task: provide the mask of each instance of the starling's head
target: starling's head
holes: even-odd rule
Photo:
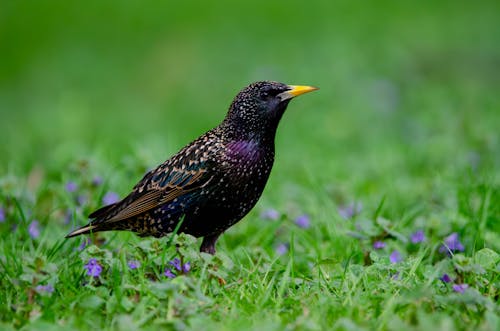
[[[282,83],[269,81],[260,81],[252,84],[241,90],[232,103],[225,121],[238,131],[256,135],[266,134],[270,134],[274,137],[277,126],[290,100],[295,97],[318,89],[316,87],[288,85]]]

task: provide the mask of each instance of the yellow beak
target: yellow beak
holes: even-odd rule
[[[286,91],[294,97],[310,92],[317,90],[318,90],[318,88],[310,86],[291,85],[288,86],[292,89],[288,91]]]
[[[317,90],[318,90],[318,88],[310,86],[290,85],[289,86],[290,90],[288,90],[279,94],[278,96],[281,100],[282,101],[290,99],[300,95],[303,94]]]

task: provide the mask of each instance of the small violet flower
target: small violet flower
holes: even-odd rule
[[[106,205],[110,205],[115,203],[119,201],[119,197],[117,193],[113,192],[110,191],[105,194],[102,200],[103,204]]]
[[[133,270],[139,268],[141,265],[139,261],[134,260],[127,262],[129,269]]]
[[[425,235],[423,231],[424,230],[417,230],[417,231],[413,233],[410,237],[410,241],[414,244],[420,243],[425,241],[426,239]]]
[[[64,216],[64,224],[69,224],[71,221],[73,217],[73,211],[71,209],[67,209]]]
[[[67,192],[71,193],[75,192],[78,188],[78,186],[75,182],[71,181],[68,181],[65,186]]]
[[[445,274],[442,275],[439,279],[444,282],[446,283],[450,283],[452,281],[449,275],[445,273]]]
[[[463,252],[465,248],[464,247],[462,243],[460,242],[458,233],[454,232],[448,236],[444,239],[444,244],[439,248],[439,252],[443,253],[458,252]]]
[[[0,207],[0,223],[3,223],[4,222],[6,218],[5,213],[5,211],[3,207]]]
[[[280,214],[277,210],[273,209],[267,209],[261,213],[260,217],[265,220],[276,220],[280,218]]]
[[[173,270],[179,272],[184,273],[184,274],[189,272],[191,267],[189,262],[182,264],[179,258],[174,258],[173,260],[168,262],[172,267],[173,265]],[[166,268],[164,272],[164,275],[169,278],[174,278],[178,275],[177,274],[173,272],[171,268]]]
[[[100,186],[103,182],[103,178],[99,176],[94,176],[94,178],[92,180],[92,185],[95,186]]]
[[[400,252],[396,250],[394,250],[390,255],[389,260],[390,258],[390,262],[394,264],[402,261],[402,256]]]
[[[166,268],[164,272],[164,275],[169,278],[174,278],[177,276],[168,268]]]
[[[275,250],[278,255],[283,255],[287,253],[288,251],[288,244],[282,243],[278,245]]]
[[[373,244],[373,248],[376,249],[381,249],[385,248],[386,244],[382,241],[375,241]]]
[[[86,236],[80,245],[79,244],[78,251],[82,251],[83,250],[91,243],[90,238],[87,237]]]
[[[401,280],[401,275],[399,271],[395,272],[393,275],[392,273],[391,279],[394,280]]]
[[[173,260],[168,263],[173,266],[177,271],[181,271],[182,269],[181,263],[180,259],[176,258],[173,259]]]
[[[307,215],[305,214],[300,216],[295,219],[295,223],[299,228],[306,229],[310,227],[310,217]]]
[[[345,219],[349,219],[353,218],[357,214],[361,213],[362,209],[362,204],[358,202],[354,202],[347,205],[341,206],[337,209],[341,217]]]
[[[452,287],[454,291],[460,293],[464,293],[469,286],[468,284],[454,284]]]
[[[87,274],[88,276],[99,277],[102,271],[102,269],[101,264],[100,266],[95,258],[91,258],[87,264],[83,267],[87,270]]]
[[[38,238],[40,235],[39,223],[38,220],[33,220],[30,224],[28,228],[28,232],[31,238],[34,239]]]
[[[54,287],[52,285],[48,284],[49,285],[37,285],[35,289],[37,293],[53,293],[54,291]]]
[[[83,195],[78,195],[76,199],[77,204],[78,206],[82,206],[87,203],[87,196]]]

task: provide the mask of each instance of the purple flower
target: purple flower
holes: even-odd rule
[[[396,250],[394,250],[390,255],[389,260],[390,258],[390,262],[394,264],[402,261],[402,256],[400,252]]]
[[[5,213],[5,211],[3,207],[0,207],[0,223],[3,223],[4,222],[6,218]]]
[[[105,194],[102,200],[103,204],[106,205],[110,205],[115,203],[119,201],[119,197],[117,193],[113,192],[110,191]]]
[[[445,274],[442,275],[439,279],[444,282],[446,283],[450,283],[452,281],[449,275],[445,273]]]
[[[262,219],[269,220],[275,220],[279,219],[280,215],[280,214],[277,210],[273,209],[268,209],[264,211],[263,211],[260,216]]]
[[[460,252],[464,251],[464,247],[462,243],[460,242],[458,233],[454,232],[444,239],[444,244],[439,248],[439,252],[443,253],[447,253],[456,252],[456,251]]]
[[[453,288],[454,291],[460,293],[464,293],[469,286],[468,284],[453,284],[452,288]]]
[[[189,272],[190,268],[190,262],[186,262],[185,264],[182,264],[179,258],[174,258],[173,260],[168,263],[175,268],[173,269],[176,270],[180,272],[185,273]],[[169,273],[173,273],[172,270],[168,269],[171,272]],[[167,272],[166,270],[165,272]],[[172,278],[171,276],[170,278]]]
[[[102,271],[102,267],[100,266],[95,258],[91,258],[87,264],[83,267],[87,270],[87,274],[88,276],[99,277]]]
[[[102,177],[98,176],[94,176],[94,178],[92,180],[92,185],[95,186],[100,186],[103,182],[103,181]]]
[[[306,229],[310,227],[310,219],[308,215],[305,214],[300,216],[295,219],[295,223],[299,228]]]
[[[181,263],[180,259],[176,258],[173,259],[173,260],[168,263],[173,266],[177,271],[181,271],[182,269]]]
[[[170,270],[172,269],[166,268],[164,272],[164,275],[169,278],[174,278],[177,276]]]
[[[49,285],[37,285],[35,289],[37,293],[53,293],[54,291],[54,287],[52,285],[48,284]]]
[[[341,206],[337,209],[341,217],[345,219],[349,219],[360,213],[362,210],[362,204],[357,202],[354,202],[347,205]]]
[[[39,223],[38,220],[33,220],[30,224],[28,228],[28,232],[31,238],[34,239],[38,238],[40,235]]]
[[[420,243],[425,241],[426,239],[425,235],[423,231],[424,230],[417,230],[417,231],[413,233],[410,237],[410,241],[414,244]]]
[[[189,272],[190,270],[190,262],[185,263],[182,267],[182,272],[185,273]]]
[[[139,268],[141,264],[140,263],[139,261],[133,260],[128,262],[128,267],[132,270]]]
[[[382,249],[387,245],[382,241],[375,241],[373,244],[373,248],[376,249]]]
[[[90,238],[87,237],[86,236],[80,245],[79,244],[78,251],[81,251],[85,249],[85,247],[86,247],[91,243]]]
[[[88,201],[87,196],[83,195],[78,195],[76,199],[78,206],[83,206],[85,203],[86,205],[87,199]]]
[[[401,275],[399,271],[395,272],[393,275],[392,273],[391,279],[394,280],[399,280],[401,279]]]
[[[78,188],[78,186],[75,182],[71,181],[68,181],[65,186],[67,192],[71,193],[75,192]]]
[[[287,253],[288,251],[288,244],[282,243],[278,245],[275,250],[278,255],[283,255]]]
[[[64,224],[69,224],[71,222],[73,215],[73,213],[71,209],[67,209],[64,216]]]

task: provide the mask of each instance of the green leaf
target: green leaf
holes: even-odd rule
[[[102,298],[96,295],[92,295],[82,299],[80,302],[80,306],[85,309],[89,309],[94,310],[104,304],[106,301]]]
[[[480,250],[475,253],[474,257],[474,261],[485,269],[494,269],[497,264],[499,264],[500,260],[500,255],[496,252],[488,248],[484,248]]]

